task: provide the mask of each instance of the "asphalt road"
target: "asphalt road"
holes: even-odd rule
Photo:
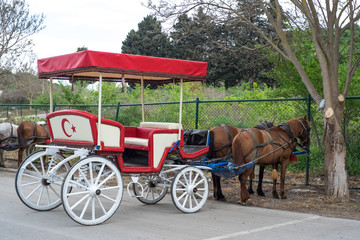
[[[145,205],[133,198],[129,197],[126,190],[121,204],[114,216],[106,222],[97,226],[83,226],[76,223],[68,217],[62,207],[46,212],[38,212],[27,207],[19,200],[14,187],[15,172],[0,171],[0,240],[30,239],[43,240],[70,240],[74,239],[85,240],[97,239],[101,240],[112,239],[205,239],[209,240],[222,239],[249,239],[254,240],[275,239],[298,240],[313,239],[318,240],[359,239],[360,233],[360,221],[322,217],[315,215],[264,209],[225,203],[220,203],[209,200],[199,212],[192,214],[186,214],[179,212],[173,204],[169,195],[157,205]]]

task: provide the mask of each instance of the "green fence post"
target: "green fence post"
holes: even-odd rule
[[[117,106],[116,112],[115,121],[118,121],[118,117],[120,105],[120,102],[119,103],[118,101]]]
[[[195,129],[198,129],[198,125],[199,111],[199,98],[196,98],[196,111],[195,115],[196,113],[195,120]]]
[[[53,112],[55,112],[56,107],[56,103],[54,101],[53,106]]]
[[[310,159],[309,154],[307,154],[306,165],[306,181],[305,185],[309,185],[309,175]],[[310,94],[309,93],[307,100],[307,118],[310,123],[311,111],[310,111],[311,109],[311,99],[312,99]]]
[[[9,104],[7,107],[7,119],[9,119]]]

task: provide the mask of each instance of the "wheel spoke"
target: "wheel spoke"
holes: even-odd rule
[[[102,175],[105,165],[106,164],[102,164],[101,168],[96,179],[95,184],[98,184],[98,182],[100,178]]]
[[[72,192],[67,194],[68,197],[79,195],[88,194],[88,191],[82,191],[80,192]]]
[[[196,206],[200,204],[199,203],[196,198],[195,195],[192,195],[192,197],[194,201],[196,204]]]
[[[85,213],[92,198],[89,196],[87,201],[86,202],[84,207],[79,217],[82,219]]]
[[[32,161],[30,164],[30,165],[41,177],[42,175],[33,163]]]
[[[83,172],[81,168],[79,168],[78,171],[80,173],[87,185],[88,186],[90,186],[91,185],[88,180],[86,176]]]
[[[43,194],[44,186],[42,186],[38,199],[37,204],[38,207],[40,204],[40,202]]]
[[[188,199],[188,195],[189,194],[185,193],[185,198],[183,202],[182,207],[185,207],[186,203]]]
[[[29,195],[24,198],[28,199],[42,186],[41,182]]]
[[[43,175],[45,175],[45,171],[44,164],[43,156],[41,156],[40,161],[42,171]]]
[[[90,198],[90,195],[88,194],[83,197],[73,205],[72,205],[70,209],[72,210],[85,200],[86,198]]]
[[[51,202],[50,199],[49,188],[46,186],[45,188],[47,197],[48,199],[48,204],[49,206]]]
[[[96,198],[101,208],[103,213],[106,214],[107,213],[105,208],[102,203],[99,197],[97,195]]]
[[[82,184],[81,183],[74,180],[71,180],[68,182],[79,188],[84,188],[88,190],[88,187]]]
[[[109,176],[102,181],[98,186],[100,187],[101,186],[105,183],[111,178],[115,175],[115,172],[112,172]]]
[[[201,180],[194,185],[194,187],[195,187],[204,182],[204,179]]]
[[[35,181],[37,182],[32,182],[20,185],[22,186],[20,187],[24,187],[34,185],[42,182],[40,181]]]
[[[23,176],[26,176],[31,178],[42,179],[42,177],[37,175],[34,174],[36,173],[32,174],[27,174],[23,173]]]
[[[114,199],[106,195],[102,194],[99,195],[113,202],[116,202],[116,199]]]
[[[94,183],[93,179],[94,181],[93,176],[93,165],[90,161],[89,166],[89,173],[90,177],[89,181],[90,179],[90,184],[93,184]]]
[[[95,220],[95,199],[93,196],[92,201],[92,220]]]
[[[193,182],[192,180],[192,184],[194,184],[199,176],[200,174],[201,173],[197,173],[196,176],[195,175]]]
[[[50,188],[55,195],[60,199],[61,197],[59,193],[54,189],[52,185],[49,185]]]

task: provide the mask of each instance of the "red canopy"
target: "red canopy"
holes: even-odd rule
[[[88,50],[81,52],[41,59],[38,60],[38,68],[39,78],[49,78],[69,80],[89,80],[96,81],[99,77],[99,72],[102,72],[102,76],[105,81],[119,81],[124,77],[126,81],[133,82],[139,82],[142,75],[145,83],[163,83],[182,80],[185,81],[205,81],[207,69],[207,62],[202,62],[188,61],[182,60],[134,55],[103,52],[93,51]]]

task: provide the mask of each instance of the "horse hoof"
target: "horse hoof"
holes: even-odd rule
[[[281,199],[287,199],[287,196],[281,196]]]
[[[243,206],[253,206],[253,203],[250,201],[248,200],[244,202],[242,201],[237,202]]]
[[[278,194],[273,194],[273,198],[278,199],[279,199],[279,198]]]
[[[261,197],[265,197],[265,193],[263,192],[258,192],[257,195]]]
[[[251,189],[248,190],[249,194],[254,194],[254,191]]]
[[[225,197],[221,197],[223,198],[219,198],[215,199],[218,201],[225,202],[227,201]]]

